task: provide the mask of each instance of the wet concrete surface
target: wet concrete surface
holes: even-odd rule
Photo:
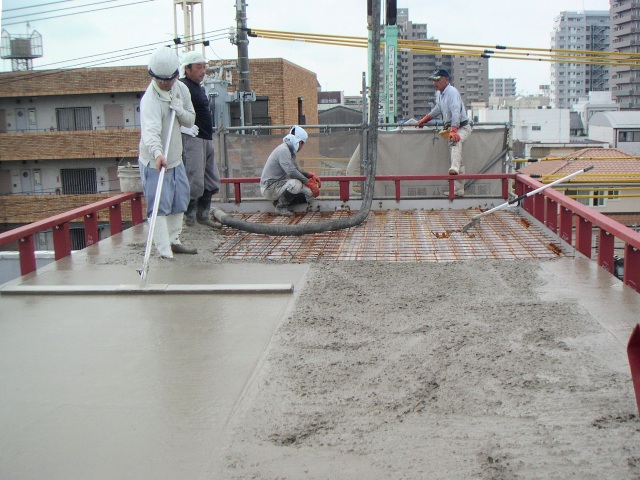
[[[196,284],[292,283],[295,293],[277,294],[252,293],[195,295],[25,296],[0,296],[0,474],[0,478],[23,479],[47,478],[136,479],[217,478],[229,432],[224,429],[256,373],[277,327],[296,302],[296,294],[305,285],[309,264],[275,263],[219,263],[185,266],[177,262],[152,270],[151,283]],[[547,282],[539,288],[548,298],[572,296],[613,335],[622,350],[640,311],[640,296],[587,259],[577,258],[540,261],[540,273]],[[114,254],[124,245],[144,242],[144,228],[133,228],[11,284],[48,285],[117,284],[137,282],[139,277],[130,264],[97,265],[87,259]],[[623,371],[626,367],[618,354],[611,356],[616,370]],[[517,276],[517,260],[512,265]]]

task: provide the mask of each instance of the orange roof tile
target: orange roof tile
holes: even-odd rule
[[[640,183],[640,159],[615,148],[604,149],[600,148],[586,148],[568,154],[559,159],[555,158],[528,164],[518,172],[526,175],[542,177],[542,183],[549,183],[557,179],[593,165],[594,169],[586,173],[573,178],[569,182],[578,183]]]

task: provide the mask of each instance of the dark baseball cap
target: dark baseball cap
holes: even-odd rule
[[[450,76],[448,71],[444,69],[436,69],[433,73],[429,78],[431,80],[437,80],[442,77],[446,77],[449,78]]]

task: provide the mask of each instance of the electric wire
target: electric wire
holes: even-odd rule
[[[93,55],[55,62],[41,66],[36,69],[23,72],[8,72],[4,78],[0,78],[0,85],[6,83],[34,79],[58,74],[62,71],[96,67],[101,65],[148,56],[152,53],[154,49],[162,45],[169,45],[174,46],[174,40],[158,42]],[[226,33],[222,34],[217,32],[227,32],[227,29],[220,29],[207,32],[204,35],[215,34],[204,39],[209,42],[221,40],[228,38]],[[180,44],[191,46],[202,43],[201,38],[196,41],[191,39],[196,37],[193,36],[189,37],[183,37],[185,43]],[[76,62],[74,65],[53,69],[40,70],[41,68],[53,65],[63,64],[70,62]],[[109,54],[111,56],[104,58],[93,58],[96,57],[102,57]],[[80,60],[86,60],[81,63]]]
[[[133,2],[126,4],[113,6],[94,9],[89,10],[85,11],[52,16],[35,19],[12,22],[7,23],[3,22],[3,26],[8,26],[21,24],[29,21],[36,22],[34,21],[50,20],[50,19],[66,17],[81,14],[113,9],[123,7],[144,3],[147,3],[156,1],[158,0],[138,0],[140,1]]]
[[[78,1],[76,0],[57,0],[59,1],[49,2],[47,3],[34,5],[19,7],[8,9],[4,9],[1,11],[5,12],[21,10],[35,8],[52,5],[55,4],[66,3],[74,1]]]
[[[79,5],[49,10],[30,13],[21,14],[13,16],[3,17],[3,20],[12,20],[18,18],[39,15],[56,12],[81,8],[96,5],[118,1],[122,0],[101,0],[101,1],[93,3]],[[76,12],[79,13],[87,13],[91,12],[91,10],[84,12]],[[33,20],[38,22],[38,19]],[[120,6],[126,6],[125,4]],[[29,8],[34,8],[33,6]]]

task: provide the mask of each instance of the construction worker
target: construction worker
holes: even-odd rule
[[[144,194],[147,204],[147,218],[151,219],[161,168],[165,169],[153,238],[153,242],[161,258],[173,258],[173,253],[192,254],[198,253],[196,248],[182,245],[179,238],[182,229],[183,217],[189,202],[189,184],[182,158],[182,144],[179,126],[192,127],[195,120],[195,113],[192,105],[188,88],[183,84],[177,81],[179,65],[178,57],[170,48],[161,47],[152,54],[147,68],[152,79],[140,102],[141,135],[138,161]],[[170,134],[169,149],[165,157],[165,142]],[[172,112],[175,112],[175,121],[170,132]]]
[[[272,201],[275,207],[275,214],[289,216],[293,215],[288,207],[302,203],[311,203],[314,197],[319,196],[321,184],[319,177],[313,172],[307,172],[300,170],[296,162],[296,155],[303,147],[308,138],[307,132],[301,127],[296,125],[292,127],[289,133],[283,139],[283,143],[274,149],[268,158],[261,176],[260,187],[262,195],[267,199]]]
[[[181,81],[188,87],[196,115],[195,125],[191,127],[181,127],[183,151],[183,158],[190,186],[190,200],[185,215],[185,222],[187,226],[193,226],[196,221],[200,224],[217,229],[221,228],[221,224],[210,219],[210,212],[212,196],[220,190],[220,175],[214,157],[213,128],[213,121],[209,101],[204,88],[201,84],[205,77],[207,64],[203,55],[195,51],[189,51],[183,56],[181,64]]]
[[[449,71],[437,68],[429,78],[433,81],[434,87],[439,93],[435,106],[427,115],[418,121],[417,128],[421,128],[434,118],[442,117],[444,127],[449,130],[448,140],[450,148],[450,157],[451,165],[448,171],[448,175],[464,174],[464,167],[462,163],[462,144],[472,132],[472,128],[459,92],[450,82]],[[456,181],[454,192],[456,196],[464,196],[464,181]]]

